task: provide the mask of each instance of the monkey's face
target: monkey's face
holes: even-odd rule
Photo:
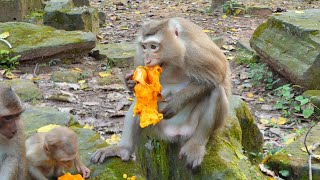
[[[152,38],[149,38],[144,41],[140,43],[140,48],[142,49],[144,60],[144,64],[147,66],[152,67],[156,65],[160,65],[161,64],[159,52],[160,52],[160,44],[157,40]]]
[[[16,115],[0,116],[0,133],[8,139],[10,139],[14,137],[17,132],[17,122],[20,118],[20,114],[14,114]]]

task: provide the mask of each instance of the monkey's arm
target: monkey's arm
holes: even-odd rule
[[[6,157],[0,166],[0,175],[1,179],[5,179],[10,180],[17,179],[18,173],[18,159],[12,155],[10,155]]]
[[[75,161],[75,165],[78,172],[82,173],[83,177],[84,178],[88,178],[90,175],[90,171],[82,162],[80,158],[80,156],[78,152],[76,156],[74,163]]]
[[[188,102],[193,101],[197,101],[202,97],[203,97],[207,94],[214,89],[214,85],[201,85],[197,82],[193,81],[192,82],[188,84],[185,88],[176,93],[168,100],[167,105],[159,112],[162,112],[165,119],[168,119],[172,117],[184,107]]]
[[[48,180],[48,178],[46,178],[40,170],[34,166],[30,164],[28,164],[28,171],[29,175],[32,179],[41,180]]]
[[[135,148],[136,144],[137,139],[138,141],[141,130],[139,123],[141,122],[136,118],[138,117],[133,117],[133,111],[136,101],[134,101],[130,107],[125,117],[124,124],[124,128],[120,142],[116,145],[112,145],[105,148],[98,149],[91,157],[91,162],[96,163],[102,163],[106,158],[111,157],[117,156],[121,158],[124,162],[129,160],[131,155]]]

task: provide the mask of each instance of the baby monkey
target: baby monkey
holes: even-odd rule
[[[81,162],[78,150],[77,135],[70,129],[66,127],[58,127],[53,129],[48,132],[35,134],[26,140],[27,155],[27,159],[30,164],[29,167],[29,174],[32,178],[37,179],[41,179],[56,178],[63,175],[65,170],[69,170],[75,166],[78,172],[82,174],[84,178],[88,178],[90,175],[90,170]]]

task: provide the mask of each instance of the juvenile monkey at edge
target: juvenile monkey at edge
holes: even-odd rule
[[[162,89],[161,95],[166,100],[158,103],[160,111],[164,114],[164,119],[155,125],[154,129],[160,138],[173,142],[180,142],[181,146],[179,156],[186,158],[187,165],[195,168],[202,163],[205,152],[205,147],[210,136],[213,133],[224,123],[229,110],[229,98],[231,94],[230,71],[228,62],[223,53],[202,30],[200,27],[185,19],[181,18],[172,18],[161,20],[152,20],[144,23],[141,28],[136,39],[136,55],[134,63],[135,67],[140,66],[148,66],[152,67],[156,65],[161,66],[163,71],[160,78]],[[97,150],[91,157],[91,161],[95,163],[101,163],[108,157],[117,156],[124,160],[129,160],[132,153],[134,152],[141,130],[138,117],[133,117],[133,111],[136,101],[134,101],[127,113],[125,117],[122,137],[118,145],[111,146]],[[132,81],[127,79],[127,86],[132,87]]]

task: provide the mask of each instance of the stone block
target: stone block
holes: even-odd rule
[[[17,21],[22,21],[27,14],[31,11],[37,9],[41,9],[42,7],[41,0],[1,0],[0,3],[0,22]]]
[[[81,7],[73,7],[72,1],[56,0],[47,5],[45,9],[44,18],[44,24],[51,26],[58,29],[63,29],[68,31],[79,30],[86,31],[90,31],[97,34],[99,30],[99,17],[98,10],[94,8],[85,6]]]
[[[255,31],[250,41],[250,45],[265,62],[272,66],[274,70],[278,72],[294,83],[310,89],[320,89],[320,13],[320,9],[310,9],[298,13],[295,11],[286,12],[281,15],[275,15],[269,18],[268,21],[260,25]]]

